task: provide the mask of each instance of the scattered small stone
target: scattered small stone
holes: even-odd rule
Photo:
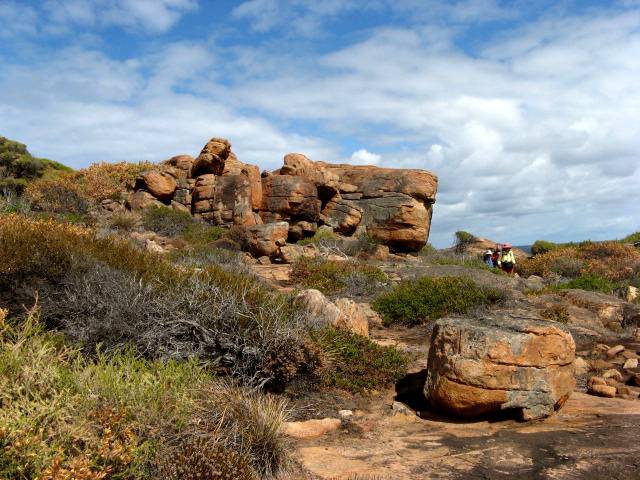
[[[595,384],[588,388],[588,393],[597,396],[612,398],[616,396],[617,391],[616,387],[605,385]]]
[[[351,420],[354,416],[354,412],[351,410],[341,410],[337,412],[339,413],[338,414],[341,419],[347,421]]]
[[[623,369],[633,369],[638,368],[638,365],[639,363],[637,358],[630,358],[628,359],[627,359],[623,366]]]
[[[611,348],[607,345],[603,344],[598,344],[595,346],[595,350],[598,350],[604,352],[608,351]]]
[[[606,385],[606,381],[602,378],[597,376],[594,376],[590,377],[587,383],[588,387],[590,388],[595,385]]]
[[[392,410],[394,413],[394,415],[414,415],[414,413],[409,407],[402,403],[397,401],[394,401],[392,405]]]
[[[621,353],[626,349],[623,345],[617,345],[607,350],[606,354],[608,358],[612,358]]]
[[[576,375],[583,375],[587,373],[589,371],[590,367],[587,361],[580,357],[576,357],[575,361],[574,362],[574,371]]]
[[[623,382],[623,377],[621,373],[618,370],[614,369],[610,369],[606,371],[601,375],[605,379],[611,378],[619,382]]]

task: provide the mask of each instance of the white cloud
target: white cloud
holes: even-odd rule
[[[242,159],[269,168],[278,167],[285,152],[301,151],[316,159],[435,170],[441,180],[431,237],[438,246],[450,243],[453,230],[466,229],[482,236],[522,243],[541,237],[559,240],[616,237],[639,228],[640,140],[637,115],[640,101],[640,11],[593,10],[581,17],[555,11],[502,34],[470,54],[457,46],[460,32],[487,12],[486,20],[508,18],[515,13],[492,1],[432,2],[431,15],[451,22],[434,24],[417,1],[404,0],[393,7],[394,15],[413,15],[404,26],[387,26],[358,34],[359,42],[325,49],[323,54],[286,48],[288,44],[301,48],[288,35],[303,26],[307,33],[352,7],[351,2],[252,0],[234,9],[233,17],[249,20],[258,32],[291,26],[277,41],[254,47],[243,42],[226,48],[202,42],[177,42],[157,48],[145,56],[120,62],[87,48],[69,48],[32,66],[7,65],[0,73],[0,119],[3,133],[30,144],[35,152],[80,166],[96,160],[158,160],[177,153],[196,153],[210,135],[228,136]],[[111,22],[86,15],[79,9],[66,14],[67,23]],[[186,12],[191,2],[160,2],[178,12]],[[126,2],[101,0],[101,4],[124,7]],[[171,22],[163,20],[147,28],[163,28]],[[383,8],[382,1],[370,8]]]
[[[163,33],[170,29],[184,14],[194,10],[198,7],[198,0],[46,0],[44,7],[48,13],[51,24],[46,26],[50,32],[59,32],[75,26],[116,26],[153,33]]]
[[[375,165],[379,163],[381,159],[381,155],[370,152],[365,149],[361,149],[354,152],[353,153],[350,158],[350,163],[356,164],[367,165]]]
[[[37,11],[31,7],[12,1],[3,1],[0,5],[0,23],[2,26],[0,29],[0,38],[6,38],[22,36],[29,36],[34,35],[37,31]]]

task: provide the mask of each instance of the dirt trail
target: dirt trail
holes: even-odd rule
[[[420,393],[426,367],[429,332],[428,327],[410,328],[374,328],[370,331],[372,339],[382,344],[394,344],[414,354],[415,358],[409,374],[396,388],[371,399],[351,424],[341,430],[317,439],[296,442],[296,459],[320,479],[347,479],[356,474],[377,479],[503,479],[514,477],[520,479],[623,479],[640,478],[640,402],[632,400],[606,399],[576,392],[556,415],[543,421],[523,423],[504,416],[472,421],[462,421],[430,412]],[[418,413],[395,413],[391,407],[395,399],[401,399]]]
[[[523,423],[504,416],[471,421],[463,421],[442,416],[429,411],[421,391],[424,382],[430,332],[428,327],[403,328],[397,327],[388,328],[372,325],[370,332],[372,340],[384,345],[395,345],[413,354],[414,360],[407,375],[396,387],[368,398],[352,399],[352,405],[332,405],[335,410],[357,406],[354,419],[342,429],[316,439],[294,441],[295,457],[314,479],[350,479],[354,474],[362,478],[398,480],[445,479],[640,479],[640,401],[600,398],[576,391],[561,410],[547,420]],[[257,274],[280,290],[289,290],[287,265],[256,266]],[[413,408],[405,413],[395,412],[392,408],[393,400],[399,400]]]

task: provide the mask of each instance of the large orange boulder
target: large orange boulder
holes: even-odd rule
[[[247,249],[254,257],[258,258],[264,256],[274,257],[279,255],[280,247],[285,245],[288,234],[289,224],[286,222],[277,222],[273,223],[259,224],[245,228]]]
[[[437,177],[428,171],[413,169],[395,169],[370,166],[357,166],[345,164],[331,164],[312,160],[301,154],[293,153],[285,155],[283,167],[268,178],[275,179],[281,177],[303,178],[314,184],[317,191],[317,195],[323,206],[321,220],[338,232],[347,235],[359,234],[365,231],[393,249],[414,251],[422,248],[428,240],[433,205],[437,188]]]
[[[305,178],[300,176],[280,175],[273,175],[262,178],[262,198],[261,211],[274,215],[278,218],[291,219],[307,220],[312,222],[317,220],[319,216],[321,204],[316,187],[312,182]]]
[[[574,372],[575,344],[571,334],[559,327],[546,322],[505,315],[495,315],[476,319],[460,318],[450,318],[437,320],[432,334],[424,393],[433,408],[455,415],[470,417],[513,408],[519,411],[523,420],[539,419],[549,416],[569,398],[575,386]]]
[[[252,225],[257,222],[252,210],[252,191],[249,179],[245,174],[235,175],[216,176],[212,174],[205,174],[197,178],[193,192],[193,198],[192,209],[195,214],[218,225],[228,224],[232,225]]]
[[[171,175],[155,170],[148,170],[150,171],[143,172],[138,180],[139,185],[141,183],[143,188],[156,198],[160,200],[169,200],[172,198],[177,186],[177,182]]]
[[[221,138],[212,138],[204,147],[199,155],[194,162],[192,168],[192,175],[196,177],[203,174],[211,174],[220,175],[224,172],[225,163],[231,152],[231,144],[227,139]]]

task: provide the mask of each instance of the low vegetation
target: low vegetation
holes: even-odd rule
[[[569,312],[566,307],[562,305],[553,305],[544,309],[540,313],[541,317],[548,320],[567,324],[570,318]]]
[[[640,251],[631,245],[613,241],[608,242],[585,242],[578,245],[556,248],[520,262],[517,266],[518,271],[522,276],[537,275],[544,277],[558,276],[570,279],[584,278],[579,281],[586,285],[595,283],[598,277],[610,282],[614,287],[627,284],[640,285]],[[600,282],[601,287],[607,286]],[[597,290],[603,290],[599,286]]]
[[[409,359],[406,354],[394,347],[385,347],[378,345],[367,338],[356,334],[328,327],[312,334],[313,340],[329,358],[330,368],[325,369],[322,374],[325,385],[335,387],[356,393],[360,393],[383,388],[393,384],[406,374]]]
[[[107,354],[102,352],[91,358],[85,357],[78,348],[67,346],[59,334],[45,331],[38,318],[38,309],[33,309],[23,321],[6,320],[4,310],[0,316],[0,478],[15,479],[25,478],[95,480],[107,478],[138,479],[174,478],[247,479],[270,478],[287,467],[286,447],[279,432],[287,413],[284,401],[217,380],[207,367],[196,360],[163,362],[145,359],[128,349]]]
[[[186,212],[177,211],[167,207],[152,207],[144,210],[142,214],[142,223],[145,228],[164,236],[173,237],[181,237],[186,241],[193,244],[204,244],[216,241],[225,234],[225,229],[218,226],[214,226],[199,222],[192,217],[190,213]]]
[[[62,172],[66,172],[71,171],[71,169],[57,162],[47,159],[34,157],[30,154],[25,145],[0,136],[0,194],[7,192],[21,194],[22,192],[29,183],[44,177],[53,177]]]
[[[291,277],[292,283],[301,287],[317,289],[329,295],[339,292],[349,293],[353,295],[365,295],[372,294],[388,277],[378,268],[367,264],[353,261],[332,261],[319,257],[301,257],[292,264]]]
[[[400,284],[390,291],[376,298],[372,307],[381,315],[386,325],[401,324],[409,326],[418,325],[453,313],[462,314],[477,306],[495,303],[505,298],[504,293],[496,289],[479,286],[469,278],[463,277],[450,277],[434,278],[424,277],[414,281],[406,281]]]

